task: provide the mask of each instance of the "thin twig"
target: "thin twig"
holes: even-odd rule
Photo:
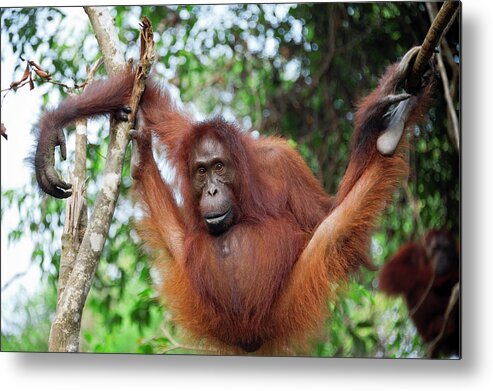
[[[409,310],[409,316],[413,316],[421,306],[424,302],[431,290],[435,281],[435,269],[431,278],[427,286],[427,287],[414,307]]]
[[[145,84],[155,58],[153,35],[151,23],[147,17],[143,17],[141,23],[140,48],[140,62],[137,67],[130,104],[131,110],[128,121],[130,129],[134,126],[136,116],[138,111],[138,107],[140,100],[145,88]]]
[[[9,287],[13,282],[27,274],[28,270],[24,270],[26,271],[16,273],[14,276],[12,276],[10,280],[9,280],[1,287],[1,291],[3,291]]]
[[[428,63],[443,35],[448,29],[457,14],[460,4],[460,2],[448,0],[444,3],[438,13],[429,29],[418,53],[412,69],[407,81],[407,89],[410,91],[414,91],[420,84],[421,79],[428,65]]]
[[[440,73],[444,90],[444,93],[447,105],[447,110],[449,115],[451,128],[452,128],[452,138],[454,145],[459,152],[460,148],[459,124],[453,101],[450,92],[448,79],[445,67],[441,53],[438,53],[437,58],[438,66]]]
[[[430,344],[428,351],[428,356],[431,357],[438,344],[444,335],[447,324],[453,309],[459,299],[460,293],[460,285],[458,281],[454,286],[451,293],[445,314],[439,334],[434,339]]]
[[[218,355],[221,354],[217,351],[211,349],[201,348],[193,346],[181,345],[175,345],[164,349],[160,351],[161,354],[165,354],[173,350],[180,349],[190,350],[193,351],[198,352],[202,352],[208,354]]]
[[[459,123],[454,105],[449,81],[443,59],[442,51],[439,51],[436,56],[439,70],[444,90],[444,93],[447,105],[447,109],[449,120],[451,126],[446,128],[450,137],[458,152],[460,149]],[[436,7],[434,3],[426,3],[427,10],[430,18],[432,21],[436,16]],[[440,44],[443,48],[447,47],[449,52],[451,51],[445,40]],[[451,23],[450,22],[443,34],[444,36],[449,27],[450,28]],[[451,69],[455,72],[454,68]],[[457,8],[456,12],[458,12]]]
[[[65,207],[65,219],[61,242],[60,270],[59,274],[57,300],[57,310],[58,312],[62,296],[73,269],[79,248],[86,229],[88,220],[87,213],[86,176],[87,144],[87,119],[76,120],[75,164],[71,177],[72,188],[73,192],[71,197],[67,199]],[[93,79],[97,71],[102,64],[102,58],[96,61],[92,68],[87,66],[85,85],[89,84]]]
[[[212,354],[219,354],[219,351],[211,348],[210,349],[201,347],[182,344],[177,341],[171,334],[164,325],[161,329],[165,337],[172,345],[160,351],[160,353],[165,354],[170,351],[178,349],[191,350],[189,351],[202,352]]]
[[[49,83],[55,85],[60,86],[68,90],[69,91],[73,91],[83,89],[87,85],[87,81],[81,84],[76,84],[75,82],[72,87],[64,83],[55,81],[53,80],[48,80],[40,78],[34,78],[33,81],[40,84],[43,83]],[[9,87],[2,90],[0,92],[7,92],[15,90],[17,90],[30,83],[30,82],[31,81],[27,80],[20,84],[15,87]]]

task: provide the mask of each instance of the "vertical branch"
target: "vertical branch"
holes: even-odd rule
[[[434,52],[442,37],[447,31],[459,11],[460,2],[451,0],[446,0],[442,6],[433,21],[428,31],[417,55],[412,69],[408,77],[406,89],[409,91],[414,91],[419,86],[421,78],[428,66],[428,62]]]
[[[84,9],[89,18],[94,31],[99,46],[101,50],[107,72],[111,75],[115,74],[124,69],[125,63],[124,54],[121,47],[121,43],[118,38],[118,33],[114,24],[114,18],[111,16],[108,8],[100,7],[84,7]]]
[[[68,198],[66,204],[66,210],[63,234],[62,235],[62,247],[60,262],[60,269],[58,285],[57,302],[57,311],[59,306],[59,301],[63,294],[67,282],[74,265],[77,254],[79,248],[87,226],[87,198],[85,190],[86,163],[87,153],[87,120],[83,119],[76,122],[75,163],[71,179],[71,183],[73,183],[73,192],[72,197]],[[100,58],[91,69],[87,69],[86,85],[92,81],[97,70],[103,64]]]
[[[440,342],[444,336],[447,326],[447,324],[454,308],[460,300],[460,284],[458,281],[454,286],[450,294],[449,301],[447,306],[439,333],[433,340],[429,345],[427,351],[427,356],[432,359],[438,346]]]
[[[443,58],[442,51],[440,51],[436,54],[438,67],[444,90],[445,99],[446,99],[449,123],[449,127],[447,127],[447,131],[457,151],[461,150],[460,149],[459,123],[453,100],[453,95],[451,91],[452,87],[449,81]],[[435,18],[437,13],[436,5],[433,3],[426,3],[428,14],[432,22]],[[443,49],[448,46],[445,40],[440,44]],[[449,52],[451,50],[447,48]]]
[[[75,352],[79,351],[79,338],[82,313],[108,233],[119,193],[124,158],[129,139],[129,131],[133,124],[133,118],[127,123],[115,123],[110,130],[110,137],[105,167],[103,173],[102,187],[97,194],[92,214],[78,251],[76,258],[61,296],[58,301],[57,313],[51,329],[49,350]],[[106,68],[109,74],[114,74],[124,70],[125,65],[123,53],[119,48],[118,35],[111,16],[106,8],[85,7],[101,49]],[[149,21],[145,20],[142,25],[143,29],[141,43],[146,48],[141,48],[141,63],[137,70],[131,101],[131,105],[135,113],[145,86],[145,82],[154,58],[151,26]]]

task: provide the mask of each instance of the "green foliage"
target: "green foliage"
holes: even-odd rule
[[[318,356],[341,357],[380,357],[399,358],[423,357],[425,352],[413,326],[407,315],[407,309],[401,299],[392,299],[368,289],[356,282],[352,282],[347,289],[343,292],[339,301],[330,304],[331,316],[326,325],[327,334],[325,339],[316,345],[313,354]]]
[[[107,287],[107,291],[92,290],[89,296],[83,318],[82,327],[83,340],[81,344],[81,350],[91,352],[115,352],[138,353],[143,352],[141,346],[149,339],[158,334],[163,320],[163,308],[159,306],[153,292],[149,287],[149,282],[143,282],[139,276],[134,275],[128,270],[127,275],[131,276],[131,280],[127,281],[122,292],[113,296],[108,291],[120,292],[120,286]]]
[[[48,349],[48,339],[52,320],[54,316],[56,304],[56,290],[46,287],[41,291],[29,296],[25,289],[20,289],[17,293],[14,299],[6,303],[2,303],[1,351],[23,351],[46,352]]]
[[[204,115],[221,114],[263,134],[279,134],[289,139],[300,152],[328,192],[335,193],[348,162],[355,103],[375,86],[385,67],[423,39],[430,23],[423,3],[388,3],[258,5],[243,4],[214,8],[199,5],[167,6],[116,7],[113,15],[128,57],[138,58],[138,20],[143,15],[149,17],[154,27],[158,59],[155,72],[178,89],[184,102],[191,102]],[[168,350],[177,331],[167,320],[166,310],[156,300],[150,265],[140,249],[130,218],[133,213],[129,196],[130,178],[127,154],[120,197],[110,232],[84,313],[82,334],[84,351],[159,353]],[[446,227],[458,234],[460,190],[458,154],[447,137],[448,122],[445,104],[438,86],[438,91],[430,119],[410,137],[414,148],[410,155],[412,174],[383,217],[372,239],[371,251],[374,262],[378,267],[405,242],[419,236],[425,228]],[[395,357],[423,357],[424,349],[408,317],[404,303],[399,299],[390,299],[377,292],[376,272],[363,271],[341,295],[341,300],[330,304],[332,316],[327,322],[325,340],[316,345],[312,354],[322,356]],[[39,196],[33,185],[24,189],[2,189],[2,210],[17,209],[20,223],[8,236],[11,244],[26,236],[35,244],[31,260],[44,272],[44,294],[16,303],[16,312],[20,323],[13,334],[2,334],[2,349],[7,350],[46,350],[49,320],[54,308],[60,249],[61,228],[64,218],[64,202]],[[63,24],[68,10],[63,8],[1,9],[2,30],[18,60],[16,76],[24,69],[23,59],[33,59],[54,75],[52,79],[71,85],[84,82],[86,66],[94,63],[100,54],[88,23],[71,34],[64,33],[69,26]],[[105,161],[108,127],[98,124],[89,136],[88,157],[88,181],[89,207],[92,207]],[[456,22],[446,37],[454,55],[459,62],[459,30]],[[58,86],[53,86],[44,97],[44,106],[53,101],[54,90],[63,98],[67,91]],[[33,308],[43,308],[33,316]],[[171,352],[191,352],[180,348]]]

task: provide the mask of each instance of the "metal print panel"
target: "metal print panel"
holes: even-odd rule
[[[155,6],[2,8],[1,20],[2,60],[2,268],[1,351],[392,358],[461,358],[460,297],[460,2],[442,2],[244,4]]]

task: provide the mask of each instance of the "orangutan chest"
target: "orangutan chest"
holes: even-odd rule
[[[270,223],[268,233],[260,227],[252,225],[237,225],[226,233],[216,237],[213,242],[200,240],[196,243],[209,243],[210,247],[206,248],[199,247],[191,248],[187,265],[191,283],[204,302],[210,303],[216,310],[242,316],[246,313],[254,314],[260,312],[265,314],[273,303],[287,280],[296,261],[305,243],[305,236],[286,222],[277,220]]]
[[[216,245],[215,258],[211,261],[215,264],[211,270],[218,274],[219,279],[229,286],[234,302],[238,302],[240,296],[242,292],[251,287],[253,276],[259,277],[258,273],[262,267],[261,266],[264,262],[262,257],[269,257],[269,254],[258,254],[252,242],[245,240],[245,236],[236,232],[217,239]],[[278,262],[281,260],[274,260]]]

